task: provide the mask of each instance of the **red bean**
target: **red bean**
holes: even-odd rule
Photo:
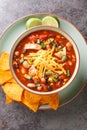
[[[43,91],[47,91],[46,85],[45,84],[41,84]]]
[[[47,86],[47,89],[48,91],[52,91],[52,87],[51,86]]]

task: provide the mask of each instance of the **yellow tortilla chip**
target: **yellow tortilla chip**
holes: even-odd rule
[[[24,98],[28,101],[33,104],[36,103],[38,103],[40,101],[41,97],[40,95],[34,94],[25,90],[24,91]]]
[[[9,81],[8,79],[8,83],[14,83],[19,84],[14,80],[13,76]]]
[[[37,95],[29,92],[25,90],[24,91],[22,101],[22,103],[26,105],[28,107],[35,112],[38,110],[39,104],[41,97],[40,95]]]
[[[4,84],[6,82],[12,78],[12,75],[10,71],[8,70],[4,71],[6,70],[0,70],[0,85]]]
[[[22,99],[23,88],[18,85],[19,84],[12,82],[14,83],[6,83],[3,87],[3,89],[6,95],[7,95],[13,100],[17,101],[21,101]]]
[[[6,104],[8,104],[12,102],[13,101],[10,97],[6,95]]]
[[[23,97],[22,103],[27,106],[27,107],[35,112],[38,110],[39,104],[40,103],[33,104],[29,102],[29,101],[24,98]]]
[[[40,103],[41,105],[46,104],[51,105],[49,106],[55,110],[58,108],[59,104],[59,100],[58,93],[54,94],[48,95],[42,95],[41,98]]]
[[[9,70],[9,54],[5,52],[2,52],[1,56],[0,57],[0,70]]]
[[[27,106],[27,107],[35,112],[38,110],[39,104],[31,104],[24,99],[22,103]]]
[[[52,109],[57,110],[59,106],[59,98],[58,93],[53,95],[52,94],[51,101],[50,99],[49,104]]]

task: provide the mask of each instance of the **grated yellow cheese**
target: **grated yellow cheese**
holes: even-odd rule
[[[40,78],[44,75],[45,71],[50,70],[55,73],[57,73],[62,74],[62,73],[66,74],[66,70],[64,69],[63,64],[58,64],[57,61],[58,59],[57,58],[53,56],[54,48],[54,46],[52,49],[46,50],[42,50],[42,49],[34,53],[30,53],[29,55],[30,59],[31,57],[33,61],[33,66],[35,66],[38,70],[38,77],[40,77]]]

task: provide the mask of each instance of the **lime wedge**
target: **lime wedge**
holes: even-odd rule
[[[59,21],[55,18],[51,16],[47,16],[43,18],[42,21],[42,25],[46,25],[50,26],[59,27]]]
[[[40,19],[36,18],[31,18],[27,20],[26,25],[26,29],[28,29],[35,26],[42,25],[42,21]]]

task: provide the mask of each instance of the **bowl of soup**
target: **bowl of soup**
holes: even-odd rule
[[[75,79],[78,72],[80,59],[79,54],[78,48],[73,39],[66,33],[62,30],[61,29],[49,26],[37,26],[39,27],[35,27],[28,30],[18,37],[14,44],[13,45],[10,52],[10,59],[9,61],[10,65],[10,69],[14,78],[20,86],[27,90],[27,91],[32,92],[36,94],[52,94],[61,91],[67,87],[69,87],[70,83]]]

